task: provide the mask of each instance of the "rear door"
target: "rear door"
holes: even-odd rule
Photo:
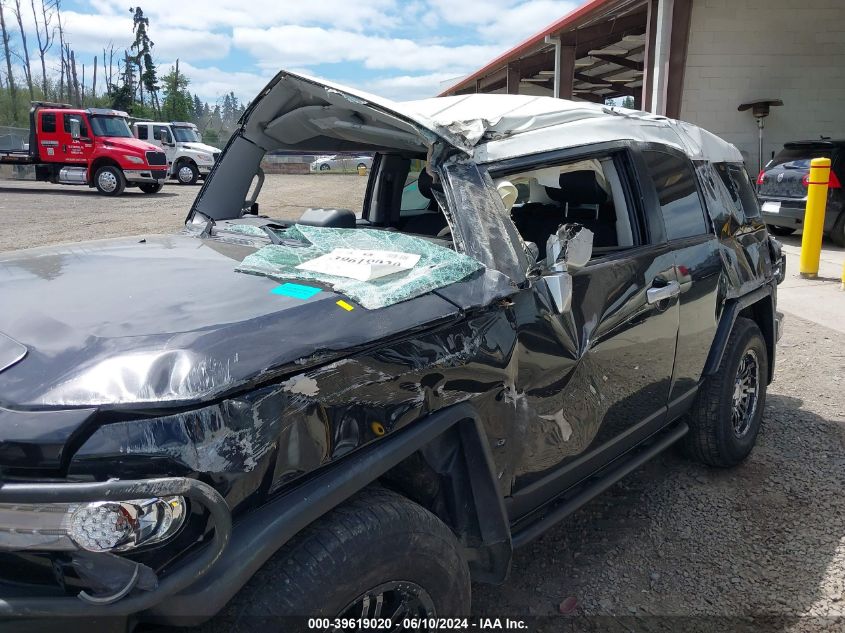
[[[41,161],[46,162],[63,162],[64,155],[61,151],[59,142],[60,134],[59,127],[60,123],[55,111],[49,111],[39,110],[37,120],[37,132],[38,154]]]
[[[643,174],[641,180],[649,185],[645,201],[662,215],[666,233],[667,244],[673,255],[679,294],[679,327],[669,400],[669,416],[674,417],[685,409],[696,395],[697,388],[717,327],[719,312],[719,280],[723,269],[720,254],[720,245],[705,207],[694,166],[686,155],[672,148],[656,145],[641,145],[640,164]]]

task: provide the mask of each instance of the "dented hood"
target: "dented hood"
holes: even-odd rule
[[[0,330],[6,341],[15,341],[15,362],[0,370],[0,407],[23,408],[176,406],[187,405],[231,393],[276,373],[331,360],[377,340],[454,316],[458,308],[434,293],[372,312],[357,306],[351,312],[336,305],[344,297],[326,288],[307,300],[272,293],[280,283],[267,278],[235,272],[236,264],[256,249],[256,245],[181,235],[115,239],[0,254]]]
[[[266,150],[281,149],[302,149],[339,151],[346,148],[341,143],[348,142],[351,147],[364,148],[369,145],[420,150],[438,142],[469,154],[478,138],[466,135],[426,116],[413,107],[338,84],[288,71],[281,71],[264,89],[245,112],[240,121],[244,128],[244,136]]]

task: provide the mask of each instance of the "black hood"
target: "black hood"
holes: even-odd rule
[[[25,358],[0,372],[0,406],[20,408],[97,406],[101,408],[184,405],[221,396],[297,361],[296,367],[335,358],[374,341],[456,315],[457,307],[434,293],[378,310],[342,309],[336,302],[346,298],[327,288],[306,301],[270,292],[280,283],[264,277],[235,272],[236,265],[256,248],[248,242],[202,239],[184,234],[98,241],[0,254],[0,332],[28,348]]]

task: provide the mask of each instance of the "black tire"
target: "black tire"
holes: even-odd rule
[[[433,607],[432,617],[468,616],[470,603],[470,577],[457,540],[449,528],[428,510],[388,490],[372,487],[363,491],[322,517],[295,537],[260,569],[228,607],[223,618],[246,622],[253,618],[289,616],[328,617],[362,617],[360,609],[365,595],[386,583],[396,582],[399,587],[384,592],[382,619],[393,614],[385,612],[398,602],[392,601],[390,591],[401,592],[423,588]],[[307,631],[307,622],[285,624],[285,632]],[[369,601],[373,608],[365,617],[374,617],[375,601]]]
[[[841,211],[829,234],[829,238],[836,246],[845,247],[845,211]]]
[[[177,164],[174,173],[179,184],[184,185],[193,185],[199,180],[199,170],[193,162],[185,160]]]
[[[159,192],[164,186],[160,183],[143,183],[138,186],[144,194],[154,194]]]
[[[326,163],[324,163],[320,165],[319,170],[322,171],[327,171],[331,169],[330,165]]]
[[[94,176],[94,184],[100,194],[108,196],[118,196],[122,194],[126,187],[126,180],[122,170],[118,167],[107,165],[98,169]]]
[[[688,455],[696,460],[708,465],[718,467],[729,467],[741,463],[752,450],[758,434],[764,409],[768,375],[768,354],[765,342],[757,324],[750,319],[738,317],[734,325],[718,370],[704,380],[688,419],[690,430],[685,439],[685,448]],[[734,423],[734,401],[739,375],[740,365],[749,354],[753,356],[757,371],[757,387],[754,407],[748,416],[737,416],[742,423],[739,429]]]
[[[786,227],[771,225],[767,225],[768,231],[774,235],[779,236],[789,236],[796,232],[796,228]]]

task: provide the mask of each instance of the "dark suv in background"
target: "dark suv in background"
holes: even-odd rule
[[[843,151],[845,147],[845,140],[832,140],[822,139],[786,143],[784,147],[761,171],[757,180],[758,197],[761,203],[763,219],[773,234],[783,236],[792,234],[795,230],[802,227],[808,190],[807,185],[811,159],[823,157],[831,158],[832,166],[824,228],[825,232],[837,246],[845,246],[845,196],[841,187],[843,176]]]

